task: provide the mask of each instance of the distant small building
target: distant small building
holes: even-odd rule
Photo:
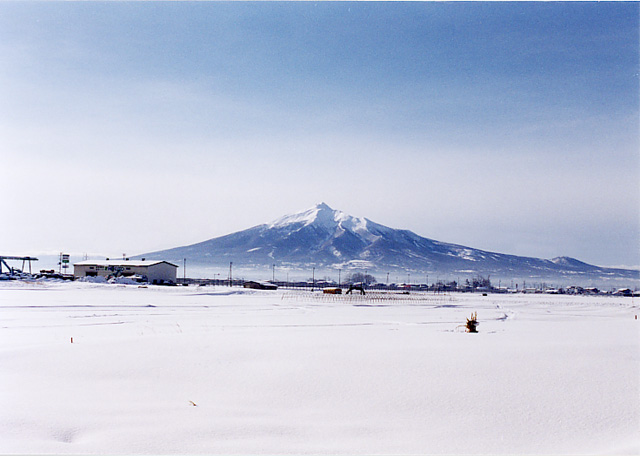
[[[633,293],[631,289],[627,288],[623,288],[619,289],[612,294],[615,296],[622,296],[629,297],[633,296]]]
[[[111,277],[126,277],[139,276],[142,280],[152,284],[175,284],[177,277],[177,270],[178,266],[163,260],[130,260],[126,259],[112,260],[86,260],[74,264],[74,277],[76,278],[101,276],[106,278]]]
[[[277,285],[268,282],[246,281],[243,285],[245,289],[246,288],[265,290],[277,290]]]

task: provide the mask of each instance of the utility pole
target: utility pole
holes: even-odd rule
[[[183,258],[183,284],[186,284],[186,258]]]
[[[339,271],[338,286],[339,288],[341,285],[341,269],[337,270]]]
[[[315,286],[315,266],[312,271],[312,290],[311,290],[313,293]]]
[[[230,262],[229,273],[229,287],[232,287],[232,262]]]
[[[272,282],[276,283],[275,282],[275,264],[272,264]]]

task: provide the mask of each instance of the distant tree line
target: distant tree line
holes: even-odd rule
[[[483,288],[492,289],[492,285],[490,279],[490,275],[486,278],[480,275],[477,276],[473,278],[471,283],[467,278],[466,283],[467,287],[478,288]]]
[[[347,283],[363,283],[366,285],[371,285],[377,283],[376,278],[372,275],[368,274],[364,274],[360,272],[356,272],[347,275]]]

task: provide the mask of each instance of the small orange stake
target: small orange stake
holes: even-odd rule
[[[70,340],[71,342],[72,344],[73,342],[73,338],[72,336]]]

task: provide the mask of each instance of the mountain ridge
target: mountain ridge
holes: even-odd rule
[[[535,278],[542,279],[575,278],[595,280],[640,280],[640,271],[594,266],[573,258],[561,256],[550,259],[527,257],[492,252],[426,238],[408,230],[390,228],[363,217],[355,217],[333,209],[323,202],[305,210],[283,216],[270,222],[194,244],[140,255],[135,258],[162,259],[179,262],[185,257],[191,264],[221,267],[233,262],[234,267],[261,269],[275,266],[291,270],[307,271],[312,268],[329,271],[367,270],[372,273],[409,272],[453,277],[475,275],[509,278]]]

